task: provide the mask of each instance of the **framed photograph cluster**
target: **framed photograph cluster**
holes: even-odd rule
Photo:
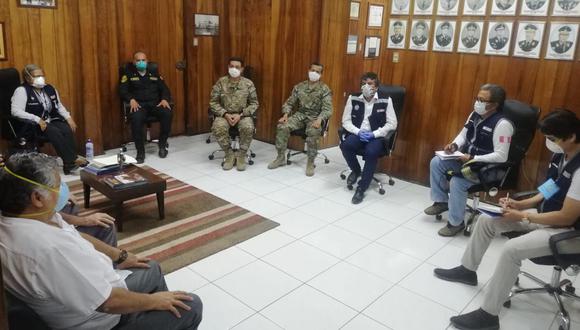
[[[23,7],[28,7],[45,8],[56,9],[57,7],[57,1],[55,0],[17,0],[18,6]]]

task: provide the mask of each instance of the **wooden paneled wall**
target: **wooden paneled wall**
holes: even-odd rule
[[[350,0],[125,0],[59,0],[57,10],[18,7],[16,0],[0,1],[0,21],[6,21],[8,61],[0,62],[0,67],[22,67],[25,63],[36,62],[45,68],[48,80],[58,88],[64,103],[74,115],[80,127],[77,137],[79,144],[88,136],[95,140],[97,149],[119,146],[129,131],[123,125],[117,91],[119,64],[130,59],[136,49],[147,51],[150,59],[157,61],[177,103],[173,125],[173,134],[196,134],[209,131],[207,112],[211,87],[218,78],[225,74],[228,56],[242,56],[254,70],[254,79],[261,105],[257,122],[257,139],[273,143],[281,107],[293,85],[307,78],[309,62],[318,60],[326,66],[322,79],[333,89],[334,114],[328,135],[323,142],[324,146],[336,145],[338,141],[336,134],[347,93],[358,90],[358,78],[365,71],[376,71],[384,83],[402,85],[407,88],[405,111],[400,121],[400,133],[396,152],[380,165],[396,176],[423,183],[428,181],[428,163],[434,152],[457,134],[472,107],[473,98],[481,84],[489,81],[505,86],[509,97],[540,106],[544,113],[556,107],[566,107],[580,114],[580,100],[575,94],[580,88],[580,46],[575,61],[533,60],[507,57],[398,50],[400,63],[392,63],[393,50],[385,49],[391,0],[361,0],[360,20],[348,20]],[[542,176],[549,156],[538,134],[521,171],[520,187],[531,188]],[[360,51],[355,55],[346,55],[346,39],[349,34],[356,34],[362,44],[366,35],[382,36],[381,55],[378,59],[363,59]],[[214,37],[194,36],[193,13],[220,14],[220,35]],[[366,19],[369,2],[384,5],[385,15],[382,29],[366,29]],[[176,61],[187,59],[187,68],[184,73],[175,68]],[[501,20],[487,15],[486,21]],[[578,18],[558,19],[578,21]],[[457,20],[472,19],[459,16]]]

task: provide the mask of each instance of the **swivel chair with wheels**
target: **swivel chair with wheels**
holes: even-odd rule
[[[229,127],[229,135],[231,140],[232,146],[232,150],[236,153],[239,149],[239,131],[237,127]],[[250,166],[254,164],[253,158],[257,156],[250,147],[247,154],[247,162]],[[222,149],[217,149],[208,154],[208,159],[211,160],[215,159],[217,154],[224,153]],[[213,113],[209,107],[208,110],[208,118],[211,126],[215,118]],[[223,165],[225,154],[223,155],[219,155],[217,158],[222,159],[222,165]],[[256,130],[255,125],[256,117],[254,116],[252,117],[254,124],[254,135]],[[211,143],[209,135],[205,143]]]
[[[302,154],[308,153],[305,147],[303,151],[296,151],[292,152],[289,148],[287,152],[286,161],[287,165],[293,164],[292,163],[291,157]],[[290,132],[290,136],[296,136],[301,137],[304,142],[307,137],[306,132],[306,128],[301,129],[295,130]],[[321,137],[325,137],[327,135],[329,126],[329,119],[325,120],[322,120],[321,125]],[[330,161],[326,155],[322,152],[318,151],[316,157],[324,158],[324,164],[328,164]]]
[[[392,98],[394,108],[398,123],[397,129],[388,132],[387,136],[384,139],[384,147],[383,152],[380,157],[390,156],[395,147],[402,116],[406,91],[404,87],[392,85],[379,85],[379,92]],[[379,188],[379,194],[385,194],[384,184],[387,183],[392,187],[395,183],[391,175],[384,173],[376,173],[373,177],[373,181],[376,182]],[[350,133],[340,126],[338,133],[340,142],[341,144]],[[347,169],[340,172],[340,178],[344,181],[351,170]],[[383,181],[379,178],[379,174],[385,175],[388,177],[388,181]],[[357,151],[357,155],[362,156],[364,155],[364,149],[362,149]],[[353,185],[348,184],[347,187],[349,190],[353,190]]]
[[[540,109],[534,106],[528,105],[516,100],[506,100],[504,104],[503,113],[506,119],[510,120],[514,126],[514,130],[508,155],[508,160],[504,163],[470,163],[474,166],[481,166],[477,172],[477,176],[479,182],[468,189],[468,194],[472,195],[473,201],[472,205],[466,205],[468,215],[464,232],[466,236],[470,235],[476,220],[480,213],[478,210],[481,193],[488,193],[492,196],[497,194],[498,190],[515,187],[520,163],[524,158],[527,151],[535,135],[537,124],[540,114]],[[443,215],[437,214],[436,219],[441,220]],[[459,173],[453,173],[448,178],[454,175],[459,175]]]

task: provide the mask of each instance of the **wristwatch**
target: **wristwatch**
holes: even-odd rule
[[[116,264],[120,264],[124,262],[128,257],[128,252],[125,250],[121,250],[121,251],[118,258],[115,262]]]

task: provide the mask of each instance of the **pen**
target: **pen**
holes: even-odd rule
[[[506,199],[506,207],[509,207],[509,192],[507,192]]]

